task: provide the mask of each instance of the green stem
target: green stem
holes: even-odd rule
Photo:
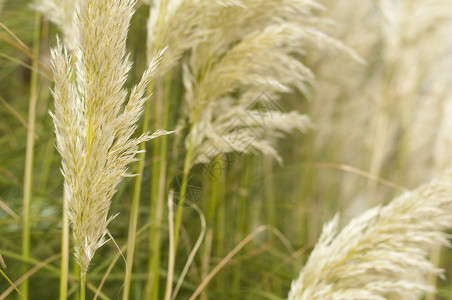
[[[266,202],[265,204],[267,221],[267,225],[278,228],[276,221],[276,207],[275,192],[273,176],[273,164],[272,157],[268,156],[264,156],[263,159],[265,182],[265,198]],[[272,233],[269,233],[269,238],[270,238]]]
[[[83,300],[85,300],[85,293],[86,277],[86,273],[82,272],[80,272],[80,298],[78,299]]]
[[[178,201],[178,205],[175,222],[174,246],[175,247],[174,251],[176,256],[177,251],[178,241],[182,217],[184,198],[185,200],[187,186],[188,174],[190,170],[192,157],[193,153],[191,143],[190,141],[185,158],[182,179],[181,189],[179,195]]]
[[[4,249],[0,249],[2,256],[12,258],[12,259],[25,262],[25,261],[33,265],[37,265],[41,263],[42,262],[38,260],[31,257],[25,260],[23,256],[21,254],[10,251]],[[48,271],[52,274],[59,274],[59,269],[50,265],[44,265],[43,268],[44,269]],[[78,278],[76,277],[71,277],[74,278]]]
[[[213,170],[213,174],[210,178],[209,200],[207,203],[207,215],[206,213],[207,229],[206,236],[201,262],[201,280],[205,278],[209,275],[210,268],[210,264],[212,253],[212,248],[214,237],[214,228],[219,228],[215,226],[215,222],[214,218],[216,213],[222,197],[221,191],[222,191],[223,180],[221,172],[221,160],[219,156],[214,158],[214,166],[218,166]],[[200,296],[201,300],[208,300],[207,294],[204,290]]]
[[[129,235],[127,251],[127,261],[125,278],[124,287],[123,300],[127,300],[129,295],[132,273],[132,269],[136,235],[136,230],[138,218],[138,212],[139,200],[141,192],[141,186],[142,174],[144,167],[144,162],[145,156],[144,151],[139,155],[138,172],[134,186],[134,192],[133,196],[129,222]],[[147,133],[150,113],[150,101],[146,102],[143,124],[143,133]],[[164,13],[166,6],[166,1],[162,1],[162,9],[159,14],[157,25],[159,28],[162,23],[164,18]],[[160,42],[159,34],[157,34],[156,39],[154,53],[157,52]],[[154,83],[151,83],[148,89],[148,95],[151,94],[154,87]],[[145,143],[143,142],[140,146],[140,150],[145,150]]]
[[[79,265],[75,259],[73,259],[73,273],[72,277],[75,278],[79,278],[80,281],[80,274],[81,270]],[[75,297],[73,298],[80,300],[80,288],[77,289],[75,285],[74,284],[75,292]],[[68,295],[72,294],[71,293],[69,290]]]
[[[134,257],[134,253],[136,234],[138,219],[138,215],[139,201],[141,190],[141,183],[144,166],[145,154],[143,150],[145,149],[145,144],[144,142],[140,144],[140,149],[142,152],[138,156],[138,160],[137,175],[135,179],[134,190],[129,220],[128,233],[128,239],[127,254],[126,263],[127,261],[126,269],[124,285],[123,300],[127,300],[129,296],[131,282],[133,261]],[[143,124],[143,128],[142,132],[145,133],[148,131],[148,124],[150,113],[150,101],[147,101],[145,108]],[[152,91],[153,87],[153,83],[149,87],[149,91]]]
[[[214,237],[216,244],[214,248],[215,251],[214,256],[219,257],[223,256],[226,251],[228,237],[226,232],[228,228],[225,223],[229,219],[227,216],[227,202],[221,201],[226,188],[225,189],[224,166],[223,156],[228,154],[219,154],[214,159],[214,175],[211,179],[212,193],[209,202],[215,198],[215,201],[212,201],[214,205],[213,207],[209,207],[209,213],[211,214],[212,224],[211,226],[215,229]],[[219,290],[225,290],[224,281],[224,277],[217,277],[216,284]]]
[[[55,150],[55,139],[51,138],[47,143],[46,147],[46,151],[43,155],[41,170],[42,170],[39,176],[39,184],[38,182],[39,191],[43,193],[46,191],[46,187],[48,182],[50,171],[54,166],[52,164],[54,156]],[[35,211],[40,214],[42,209],[43,203],[43,198],[40,198],[36,201],[34,201],[36,207]]]
[[[35,128],[36,106],[38,94],[37,82],[38,80],[37,63],[33,61],[33,70],[31,71],[30,94],[30,100],[28,116],[28,126],[27,139],[26,156],[24,180],[23,216],[22,254],[25,259],[28,259],[30,255],[30,211],[31,195],[33,176],[32,178],[33,170],[33,158],[34,140]],[[33,53],[36,58],[39,53],[41,15],[37,12],[35,15],[33,46]],[[22,283],[21,288],[25,298],[28,298],[28,278]],[[23,266],[22,272],[26,274],[28,267],[28,263],[24,263]]]
[[[175,261],[177,252],[179,234],[181,225],[182,215],[183,209],[183,205],[186,193],[188,176],[189,171],[191,166],[192,154],[192,147],[190,141],[185,158],[182,180],[181,188],[177,199],[178,203],[175,221],[174,232],[174,249],[173,253],[174,253],[173,261]],[[171,291],[168,288],[165,293],[165,300],[169,297],[168,293]],[[167,281],[167,286],[171,285],[173,283],[168,281],[172,279],[168,276]],[[173,270],[168,270],[168,273],[175,271]]]
[[[212,253],[212,248],[214,236],[214,228],[216,228],[215,223],[214,217],[223,195],[221,193],[223,185],[223,179],[221,176],[221,159],[217,156],[214,163],[215,166],[220,165],[219,168],[215,168],[213,171],[213,175],[210,178],[209,200],[207,203],[207,212],[206,216],[207,228],[205,242],[202,255],[201,262],[201,279],[205,278],[208,276],[210,269],[210,265]],[[200,296],[200,300],[207,300],[208,298],[207,294],[204,290]]]
[[[210,268],[211,255],[213,239],[213,227],[207,225],[207,229],[205,241],[202,258],[201,263],[201,278],[205,278],[208,276]],[[205,291],[203,291],[200,296],[200,300],[206,300],[208,299],[207,295]]]
[[[161,157],[153,166],[153,173],[151,201],[151,207],[150,216],[154,215],[153,218],[154,222],[150,230],[150,257],[148,267],[148,275],[145,294],[147,299],[158,299],[159,289],[159,272],[161,253],[161,238],[162,234],[161,229],[163,214],[164,200],[167,169],[167,151],[168,137],[162,136],[159,140],[159,144],[155,143],[154,157]],[[170,71],[168,72],[166,77],[165,88],[165,95],[163,101],[163,119],[160,125],[156,121],[156,128],[167,128],[169,120],[170,97],[172,76]]]
[[[68,203],[67,199],[64,195],[63,198],[62,222],[62,230],[61,253],[61,259],[60,282],[60,291],[59,300],[67,300],[67,288],[68,274],[69,252],[69,225],[67,213],[68,207]]]
[[[252,157],[246,156],[242,162],[243,167],[241,169],[241,176],[238,184],[239,188],[238,189],[243,192],[239,193],[238,198],[237,208],[235,208],[237,212],[236,219],[237,217],[236,229],[234,232],[234,244],[239,243],[243,238],[243,233],[249,232],[249,220],[250,216],[249,211],[249,206],[250,206],[248,194],[247,194],[250,188],[250,170],[252,167],[253,162]],[[233,271],[232,279],[233,277],[232,283],[233,289],[236,291],[240,290],[240,286],[242,278],[242,265],[240,261],[234,266]]]
[[[3,271],[0,267],[0,273],[8,282],[11,286],[13,286],[16,291],[21,297],[21,298],[26,300],[26,298],[23,294],[11,280]]]

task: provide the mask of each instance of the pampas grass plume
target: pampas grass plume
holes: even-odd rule
[[[216,155],[235,151],[240,153],[259,152],[282,161],[273,145],[274,139],[297,130],[304,132],[313,127],[308,117],[295,111],[288,113],[272,109],[263,111],[257,110],[256,106],[270,106],[279,100],[279,93],[288,92],[295,88],[309,97],[311,87],[315,84],[314,76],[309,68],[300,61],[299,57],[305,55],[308,49],[316,49],[328,53],[346,52],[355,57],[354,53],[342,44],[317,30],[317,20],[312,17],[315,11],[323,9],[316,1],[283,0],[258,1],[240,0],[206,1],[171,0],[167,1],[155,1],[151,8],[148,26],[148,51],[151,52],[167,45],[171,46],[162,63],[161,72],[175,66],[182,54],[187,53],[187,58],[184,64],[183,80],[186,93],[183,111],[183,117],[179,119],[179,128],[190,128],[185,141],[186,148],[194,151],[189,164],[209,163]],[[264,91],[266,97],[260,97]],[[274,103],[263,103],[267,100]],[[239,96],[232,96],[235,92]]]
[[[138,144],[167,133],[163,131],[143,135],[137,138],[131,138],[147,98],[143,97],[146,87],[152,79],[161,58],[161,53],[152,61],[139,82],[129,94],[123,87],[131,66],[126,54],[126,40],[129,23],[134,11],[135,0],[113,0],[99,1],[81,0],[74,26],[77,34],[72,55],[60,43],[52,52],[52,65],[55,81],[53,93],[55,101],[55,112],[53,116],[57,141],[57,148],[62,157],[62,170],[64,177],[64,192],[69,204],[68,213],[75,241],[75,255],[83,273],[87,272],[88,266],[96,250],[102,246],[108,233],[107,226],[113,217],[108,217],[111,199],[122,177],[127,176],[127,165],[136,160],[135,156],[138,152]]]
[[[338,216],[324,226],[322,234],[298,278],[293,282],[289,295],[289,300],[323,300],[328,299],[359,300],[368,299],[382,300],[394,295],[414,299],[426,292],[433,292],[435,288],[425,283],[425,278],[430,272],[441,276],[442,272],[427,260],[431,247],[438,245],[449,245],[448,235],[442,231],[452,228],[452,171],[447,171],[443,176],[410,192],[406,192],[385,206],[378,206],[353,219],[340,233]]]

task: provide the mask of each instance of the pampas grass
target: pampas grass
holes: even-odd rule
[[[312,299],[389,299],[396,295],[415,300],[424,293],[434,291],[434,287],[428,285],[425,281],[426,275],[430,273],[442,275],[442,271],[427,260],[431,248],[438,245],[450,245],[448,240],[449,236],[444,232],[452,227],[452,216],[450,212],[452,207],[452,173],[448,170],[443,176],[410,192],[406,192],[385,206],[378,206],[367,211],[354,219],[343,229],[339,232],[339,220],[338,216],[324,226],[323,232],[299,276],[292,284],[289,299],[293,300]]]
[[[186,196],[190,169],[199,164],[208,164],[220,156],[231,152],[248,154],[260,152],[283,163],[274,146],[275,140],[296,131],[305,132],[313,127],[308,117],[296,111],[286,113],[278,107],[279,93],[291,92],[293,88],[309,97],[311,86],[315,85],[314,74],[298,59],[310,49],[316,49],[329,54],[345,53],[359,60],[352,50],[317,30],[317,23],[322,22],[310,16],[323,7],[311,1],[268,1],[257,4],[253,1],[155,1],[151,8],[148,26],[148,53],[153,53],[161,47],[170,46],[159,70],[163,72],[174,67],[183,55],[183,80],[185,92],[177,129],[186,149],[180,189],[178,196],[179,206],[175,221],[174,245],[177,252],[182,216],[182,204]]]
[[[151,11],[148,26],[148,50],[169,45],[178,45],[169,49],[168,54],[162,63],[162,70],[172,67],[184,52],[191,48],[191,54],[184,66],[183,80],[186,93],[183,114],[179,122],[179,128],[187,127],[189,132],[185,140],[190,167],[197,163],[207,163],[217,155],[229,152],[247,153],[259,151],[282,162],[270,141],[284,133],[289,133],[295,130],[305,131],[312,126],[306,117],[295,111],[288,114],[269,108],[262,112],[255,108],[260,105],[270,107],[278,101],[278,93],[291,91],[292,86],[309,96],[309,86],[314,85],[314,75],[296,56],[303,56],[308,48],[333,53],[344,51],[359,59],[353,52],[339,42],[325,35],[315,28],[319,21],[311,17],[314,11],[322,9],[322,6],[310,1],[268,1],[257,4],[253,1],[217,1],[216,3],[199,1],[157,1]],[[239,95],[231,98],[233,92]]]
[[[0,75],[0,277],[0,300],[17,293],[31,299],[57,299],[60,277],[60,300],[77,298],[128,299],[285,299],[289,293],[289,299],[422,299],[451,299],[450,256],[445,232],[450,226],[450,171],[438,177],[451,164],[450,97],[451,4],[445,0],[346,0],[219,0],[124,0],[32,1],[37,18],[26,0],[4,0],[0,17]],[[322,224],[336,214],[351,222],[343,230],[338,216],[328,223],[321,235]],[[165,132],[159,128],[178,130],[176,134],[145,142]],[[368,207],[395,198],[387,206]],[[416,189],[421,183],[438,178]]]
[[[75,241],[75,255],[81,270],[81,281],[85,278],[89,264],[98,248],[106,242],[105,236],[109,235],[107,227],[113,218],[108,216],[111,200],[122,177],[127,176],[127,165],[134,161],[138,144],[167,133],[159,130],[153,134],[145,134],[137,138],[131,138],[146,100],[143,95],[156,70],[160,56],[155,59],[144,73],[139,84],[132,89],[129,98],[123,87],[130,65],[126,56],[125,41],[135,1],[110,1],[94,2],[81,0],[74,26],[78,36],[71,56],[60,44],[52,53],[52,65],[55,81],[54,95],[55,107],[54,119],[58,150],[62,158],[62,171],[65,178],[65,196],[68,202],[68,213]],[[75,59],[75,70],[72,68]]]

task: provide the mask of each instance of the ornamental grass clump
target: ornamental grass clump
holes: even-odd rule
[[[410,192],[406,192],[385,206],[378,206],[353,219],[342,231],[338,232],[339,222],[338,216],[325,225],[321,236],[299,276],[292,284],[288,300],[317,300],[335,299],[354,300],[371,299],[380,300],[398,296],[415,299],[427,292],[434,292],[434,287],[426,283],[426,276],[430,273],[441,275],[442,271],[427,259],[433,246],[449,245],[448,236],[444,231],[452,228],[452,172],[449,170],[437,179]]]
[[[294,87],[306,96],[310,95],[309,88],[315,84],[314,76],[309,68],[302,63],[299,57],[305,54],[308,48],[334,52],[346,48],[315,29],[298,23],[286,22],[280,24],[276,22],[257,31],[253,31],[237,40],[231,40],[230,48],[218,49],[216,44],[202,43],[193,51],[192,58],[186,64],[184,70],[184,81],[186,92],[187,122],[190,129],[185,146],[194,148],[193,163],[206,163],[219,154],[230,152],[248,153],[259,152],[273,157],[280,162],[283,162],[273,145],[275,139],[298,130],[304,132],[313,127],[308,116],[295,111],[287,113],[282,110],[279,103],[280,93],[289,92]],[[220,29],[217,35],[228,35],[227,29],[224,34]]]
[[[299,59],[312,49],[329,53],[346,52],[357,58],[347,47],[319,31],[318,24],[324,21],[314,17],[316,12],[324,8],[315,1],[303,1],[293,0],[256,2],[247,0],[216,1],[172,0],[168,1],[155,1],[151,9],[148,25],[148,49],[150,53],[170,44],[170,48],[162,63],[162,70],[169,69],[177,64],[181,56],[185,53],[183,79],[185,90],[185,97],[178,128],[188,128],[188,135],[185,139],[188,165],[192,166],[197,163],[207,163],[219,154],[236,151],[241,153],[260,152],[282,161],[273,146],[273,140],[295,130],[305,131],[312,127],[308,117],[295,111],[288,113],[282,112],[276,104],[280,98],[279,93],[291,92],[294,87],[306,96],[310,95],[310,89],[315,83],[314,76],[310,69]]]
[[[76,33],[73,52],[69,54],[66,48],[59,44],[52,52],[52,65],[55,82],[53,93],[55,101],[55,111],[53,115],[57,140],[57,148],[62,157],[62,170],[64,177],[64,195],[68,202],[68,214],[75,242],[75,255],[83,277],[96,250],[104,244],[109,233],[107,227],[114,217],[108,215],[111,200],[122,177],[127,176],[127,165],[136,160],[135,156],[138,152],[138,144],[168,132],[158,130],[152,134],[144,134],[137,138],[132,138],[147,98],[143,96],[146,88],[152,79],[161,57],[157,56],[144,73],[139,83],[128,93],[124,86],[131,65],[126,54],[126,40],[129,24],[134,11],[135,0],[109,0],[103,1],[81,0],[78,8],[74,26]]]

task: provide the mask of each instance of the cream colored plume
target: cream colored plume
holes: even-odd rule
[[[212,54],[226,51],[232,43],[255,31],[262,31],[267,25],[285,23],[295,21],[303,24],[310,19],[313,10],[321,9],[322,7],[314,1],[308,0],[274,0],[264,1],[242,0],[224,0],[214,1],[192,0],[156,0],[152,2],[148,24],[148,49],[150,53],[158,51],[165,47],[170,46],[164,58],[159,72],[163,73],[176,64],[183,53],[197,47],[202,43],[209,49]]]
[[[57,148],[62,157],[62,170],[64,177],[64,192],[69,204],[68,213],[75,241],[75,253],[82,271],[86,273],[89,264],[96,250],[104,243],[108,224],[113,218],[108,216],[111,199],[122,177],[127,176],[127,165],[135,160],[139,143],[152,139],[168,132],[158,131],[151,135],[146,134],[136,138],[132,138],[147,97],[143,97],[146,87],[152,79],[161,58],[160,54],[152,61],[139,82],[129,93],[123,88],[131,66],[126,53],[126,41],[129,24],[134,11],[135,0],[105,0],[99,1],[81,0],[78,10],[78,17],[73,21],[76,34],[73,53],[68,53],[67,48],[60,45],[52,51],[52,65],[55,81],[53,93],[55,101],[55,112],[53,116],[57,140]]]
[[[206,1],[196,0],[156,0],[151,3],[150,15],[148,23],[148,32],[147,45],[149,53],[156,53],[169,46],[158,73],[163,74],[176,65],[182,54],[201,42],[211,38],[212,33],[208,27],[209,21],[213,19],[219,18],[224,7],[240,2],[235,0]]]
[[[314,76],[309,68],[302,63],[300,59],[308,49],[314,49],[329,53],[346,52],[354,56],[346,47],[317,30],[318,19],[314,17],[314,12],[323,8],[314,1],[287,0],[279,1],[274,0],[266,1],[237,0],[221,1],[172,0],[168,1],[155,1],[151,9],[148,32],[149,51],[170,45],[169,50],[163,61],[163,71],[176,65],[184,53],[186,58],[184,65],[183,80],[186,92],[182,118],[179,122],[179,127],[189,128],[188,136],[185,140],[186,148],[194,149],[191,164],[208,162],[216,155],[228,152],[260,152],[281,160],[273,144],[274,139],[296,130],[305,131],[312,126],[307,116],[296,112],[284,113],[279,106],[279,93],[288,92],[295,88],[308,97],[311,88],[315,83]]]
[[[428,259],[431,247],[438,245],[449,245],[448,236],[444,231],[452,228],[452,171],[447,171],[441,177],[410,192],[406,192],[385,206],[378,206],[353,219],[345,228],[338,232],[338,216],[324,226],[323,232],[300,275],[293,283],[289,295],[289,300],[324,300],[333,299],[337,300],[390,299],[393,295],[414,299],[426,292],[433,292],[435,287],[427,285],[423,279],[428,273],[443,274]]]

